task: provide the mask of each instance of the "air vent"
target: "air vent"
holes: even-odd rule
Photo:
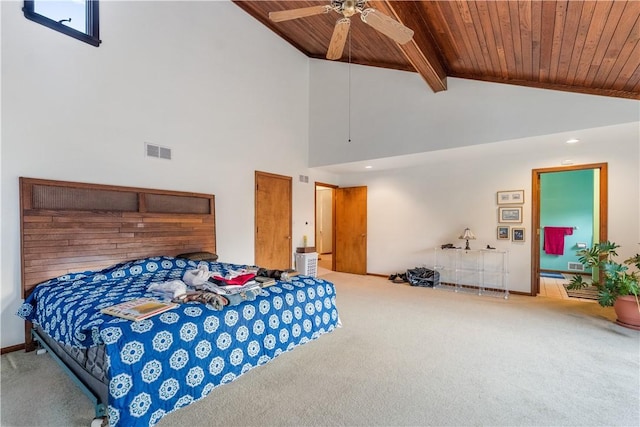
[[[309,181],[309,176],[303,175],[299,175],[299,181],[303,183],[308,183]]]
[[[160,146],[147,143],[145,143],[145,148],[146,156],[149,157],[171,160],[172,155],[170,148]]]
[[[568,262],[568,270],[571,271],[576,271],[583,272],[584,270],[584,265],[580,263],[576,262]]]

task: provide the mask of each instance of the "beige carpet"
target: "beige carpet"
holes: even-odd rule
[[[158,426],[588,426],[640,426],[640,333],[613,324],[613,312],[592,303],[512,295],[509,300],[394,284],[383,278],[330,272],[321,276],[336,283],[338,305],[343,327],[247,373],[234,382],[214,390],[209,397],[165,417]],[[4,426],[33,425],[86,426],[93,413],[92,407],[46,355],[15,353],[2,356],[0,424]]]

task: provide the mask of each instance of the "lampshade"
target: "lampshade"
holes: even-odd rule
[[[475,240],[476,238],[475,236],[469,228],[465,228],[465,229],[462,235],[459,236],[459,239],[466,240]]]
[[[467,226],[463,232],[463,234],[459,236],[459,239],[465,240],[466,242],[465,250],[470,250],[469,240],[475,240],[476,238],[475,236]]]

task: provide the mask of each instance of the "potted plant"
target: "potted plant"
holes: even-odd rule
[[[639,295],[640,291],[638,271],[630,271],[628,266],[633,266],[640,271],[640,253],[620,263],[615,260],[618,255],[616,251],[620,246],[614,243],[607,241],[594,244],[592,248],[578,251],[579,260],[585,267],[598,268],[600,278],[589,283],[584,281],[582,276],[578,275],[574,276],[567,287],[569,289],[580,289],[591,285],[598,289],[598,303],[604,307],[613,306],[617,317],[617,323],[623,326],[640,330],[640,306]]]

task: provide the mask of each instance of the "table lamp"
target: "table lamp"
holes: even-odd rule
[[[463,234],[459,236],[459,239],[464,240],[466,240],[466,245],[465,250],[470,250],[469,240],[475,240],[476,238],[472,231],[467,227],[466,229],[465,227]]]

